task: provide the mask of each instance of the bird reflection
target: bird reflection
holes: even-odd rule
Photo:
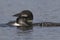
[[[17,39],[21,40],[19,39],[28,40],[34,39],[33,38],[32,32],[28,31],[22,31],[22,33],[19,29],[17,32]]]
[[[24,31],[28,30],[32,30],[33,28],[33,26],[25,26],[21,27],[23,26],[19,27],[19,26],[16,28]]]

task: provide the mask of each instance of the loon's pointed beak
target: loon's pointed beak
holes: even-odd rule
[[[16,14],[12,16],[16,17],[20,16],[20,13]]]

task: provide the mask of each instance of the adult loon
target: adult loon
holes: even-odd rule
[[[12,21],[7,23],[8,25],[13,26],[19,26],[17,27],[24,26],[32,26],[33,16],[32,12],[28,10],[23,10],[23,11],[17,14],[13,15],[13,16],[17,17],[16,21]]]
[[[27,10],[23,10],[23,11],[17,14],[16,14],[12,16],[17,17],[16,21],[12,21],[7,23],[8,25],[13,26],[21,27],[34,26],[60,26],[60,23],[50,22],[46,22],[36,23],[32,23],[33,19],[33,15],[31,11]]]

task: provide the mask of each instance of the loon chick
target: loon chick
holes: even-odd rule
[[[12,22],[14,21],[8,23],[9,25],[16,26],[32,26],[33,16],[32,12],[28,10],[23,10],[23,11],[17,14],[16,14],[12,16],[16,16],[17,17],[16,21]]]

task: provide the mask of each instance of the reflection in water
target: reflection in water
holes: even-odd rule
[[[22,29],[23,31],[20,30],[17,31],[17,35],[18,37],[17,38],[19,40],[21,39],[21,40],[31,40],[34,37],[32,36],[32,29],[30,28],[29,30],[28,29]],[[24,31],[24,30],[26,30]]]
[[[32,37],[33,26],[23,27],[16,27],[18,28],[15,27],[17,30],[13,30],[15,29],[10,27],[14,27],[12,26],[9,26],[5,24],[1,24],[3,25],[0,25],[0,27],[4,27],[4,26],[9,28],[10,29],[11,28],[11,30],[7,30],[7,28],[5,32],[7,32],[3,34],[6,34],[6,33],[10,35],[5,35],[8,36],[10,40],[10,37],[12,39],[13,38],[15,40],[32,40],[33,36]],[[16,32],[16,33],[15,34],[15,32]],[[12,37],[12,35],[13,35],[13,36]],[[4,36],[4,35],[3,35],[3,36]]]
[[[19,29],[23,31],[32,30],[33,28],[33,26],[25,26],[21,27],[17,27],[17,29]]]

